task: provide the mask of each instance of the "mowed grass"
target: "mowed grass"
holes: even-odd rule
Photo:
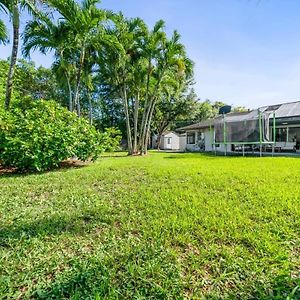
[[[196,154],[151,153],[148,157],[127,157],[122,154],[115,157],[104,157],[94,164],[81,168],[60,170],[41,174],[1,176],[0,184],[0,299],[300,299],[300,251],[300,158],[227,158]]]

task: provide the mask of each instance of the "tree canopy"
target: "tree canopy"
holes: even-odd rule
[[[121,13],[116,13],[102,9],[97,6],[99,0],[45,0],[41,1],[29,0],[0,1],[1,12],[9,14],[13,25],[12,52],[10,62],[2,61],[0,67],[3,71],[0,79],[1,97],[8,110],[11,100],[29,97],[34,101],[41,99],[48,100],[53,99],[77,114],[86,118],[100,130],[113,126],[120,128],[127,140],[128,154],[146,154],[150,137],[152,132],[161,133],[176,126],[180,122],[186,123],[214,117],[223,103],[199,100],[193,89],[193,63],[187,54],[180,35],[176,30],[170,35],[166,34],[164,21],[159,19],[151,29],[141,18],[128,18]],[[38,51],[43,54],[54,53],[54,62],[50,69],[35,66],[24,59],[17,59],[20,37],[20,21],[23,9],[27,9],[33,17],[27,22],[21,39],[23,56],[28,59],[33,51]],[[0,43],[7,42],[7,32],[4,23],[0,21]]]

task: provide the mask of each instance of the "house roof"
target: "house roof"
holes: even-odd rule
[[[275,113],[275,118],[285,118],[300,117],[300,101],[294,101],[296,102],[291,102],[261,107],[259,109],[243,112],[234,112],[226,114],[225,116],[228,121],[239,121],[247,119],[257,118],[258,111],[264,112]],[[217,118],[211,119],[203,121],[187,126],[178,129],[176,130],[180,132],[184,131],[201,129],[208,128],[215,125],[213,124],[219,121],[224,117],[220,114]]]
[[[203,128],[207,128],[211,126],[211,124],[215,123],[214,122],[214,119],[210,119],[208,120],[202,121],[195,124],[191,124],[191,125],[176,129],[178,130],[176,131],[181,131],[194,130]]]
[[[214,123],[219,120],[221,120],[223,116],[221,115],[220,115],[213,119],[208,119],[191,125],[176,129],[178,130],[176,131],[181,131],[194,130],[208,128],[211,126],[214,126]],[[226,118],[230,117],[243,116],[249,114],[248,110],[247,112],[234,112],[226,114]]]
[[[276,119],[277,118],[285,118],[297,116],[300,116],[300,101],[296,101],[294,102],[284,103],[276,105],[261,107],[260,109],[263,111],[268,111],[272,110],[273,107],[274,109]]]

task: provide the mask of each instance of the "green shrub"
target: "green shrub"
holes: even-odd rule
[[[120,143],[121,145],[122,134],[120,130],[115,128],[116,127],[109,127],[111,128],[106,128],[102,138],[103,143],[102,143],[105,147],[105,149],[104,150],[108,152],[119,151],[121,150]]]
[[[22,170],[45,170],[57,166],[61,161],[75,156],[80,160],[96,159],[101,151],[105,150],[105,145],[102,145],[103,140],[102,135],[83,118],[78,118],[75,114],[68,111],[53,101],[24,101],[21,103],[17,104],[8,111],[0,110],[0,164],[7,167],[15,167]]]

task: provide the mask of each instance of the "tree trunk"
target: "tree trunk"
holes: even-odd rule
[[[123,84],[123,88],[121,88],[121,93],[123,100],[124,110],[126,123],[127,135],[128,150],[128,154],[131,155],[133,154],[132,139],[131,132],[130,121],[128,105],[126,87],[124,82]]]
[[[159,124],[158,126],[157,124],[157,129],[158,135],[157,142],[156,146],[159,151],[160,149],[161,141],[163,133],[166,131],[170,124],[171,123],[167,120],[162,120]]]
[[[133,149],[133,153],[136,154],[138,153],[137,145],[138,146],[137,142],[138,134],[137,136],[138,128],[138,124],[139,106],[139,92],[138,92],[135,100],[134,107],[134,134]]]
[[[141,155],[146,154],[147,154],[147,145],[148,141],[147,140],[147,135],[149,139],[149,135],[148,131],[147,133],[148,127],[150,131],[150,125],[151,124],[147,125],[149,123],[149,119],[152,120],[152,116],[155,104],[155,98],[158,93],[159,88],[162,80],[163,78],[164,72],[162,72],[159,77],[156,84],[155,88],[150,98],[149,92],[147,92],[148,96],[145,102],[146,103],[148,103],[147,108],[145,104],[145,112],[144,110],[145,117],[145,121],[142,127],[141,140]],[[150,99],[148,100],[149,97]]]
[[[149,91],[150,85],[150,74],[152,65],[151,60],[151,58],[149,58],[148,63],[147,81],[146,86],[146,94],[144,107],[144,111],[142,116],[142,120],[140,130],[140,137],[139,144],[140,154],[143,155],[144,149],[143,150],[145,130],[146,122],[146,117],[148,110]]]
[[[145,142],[147,129],[148,119],[149,121],[149,116],[151,109],[152,103],[152,99],[151,99],[147,101],[148,103],[147,107],[145,107],[144,112],[144,116],[143,114],[144,119],[144,123],[143,121],[141,128],[140,141],[140,154],[142,155],[146,154],[147,150],[145,150]]]
[[[13,87],[13,82],[14,78],[15,68],[17,60],[19,41],[19,31],[20,21],[19,10],[17,5],[14,5],[13,9],[13,13],[12,19],[13,17],[13,42],[10,66],[7,79],[6,89],[5,108],[8,109],[10,105]]]
[[[144,147],[144,154],[147,154],[148,148],[148,144],[150,136],[150,132],[152,119],[154,109],[156,101],[154,99],[151,104],[148,120],[146,124],[145,142]]]
[[[80,57],[79,68],[78,66],[77,77],[76,88],[75,93],[74,100],[77,110],[77,114],[79,118],[81,114],[81,112],[80,101],[79,96],[81,80],[81,75],[84,61],[85,57],[85,48],[83,47]]]
[[[73,110],[73,103],[72,90],[71,86],[70,79],[67,73],[65,73],[66,78],[68,87],[69,95],[69,111],[72,112]]]
[[[91,90],[87,89],[87,93],[89,106],[89,124],[91,125],[93,124],[92,109],[92,101],[90,91]]]
[[[155,99],[153,95],[150,100],[146,101],[148,102],[148,106],[145,110],[144,112],[145,114],[145,121],[143,125],[141,136],[141,155],[146,154],[147,152],[147,145],[148,141],[146,141],[147,139],[147,135],[149,136],[147,132],[148,128],[150,128],[149,120],[151,122],[155,104]],[[156,94],[158,90],[158,86],[155,88],[154,95],[156,95]]]
[[[156,146],[158,151],[159,150],[160,150],[161,141],[162,137],[162,134],[160,133],[158,133],[157,142]]]

